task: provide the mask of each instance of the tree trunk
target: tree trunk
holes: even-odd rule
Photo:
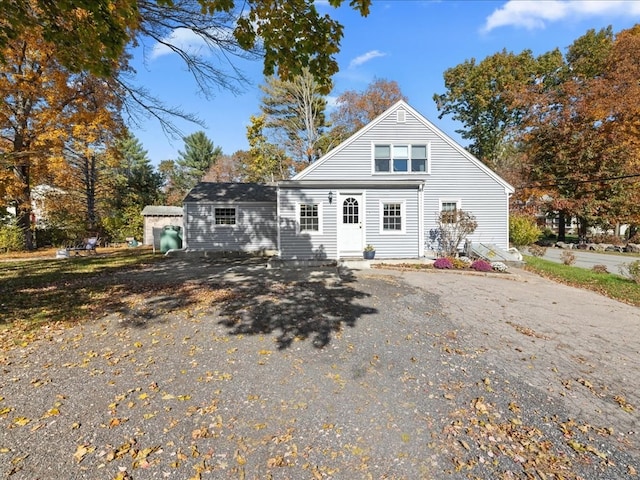
[[[578,240],[580,244],[582,244],[586,243],[588,226],[588,223],[586,219],[582,217],[581,216],[578,220]]]
[[[15,199],[16,203],[16,215],[17,225],[23,233],[24,245],[25,249],[30,250],[35,249],[33,233],[31,222],[32,210],[31,202],[30,181],[29,176],[30,174],[28,165],[20,165],[15,167],[14,171],[22,187],[18,197]]]
[[[562,242],[566,241],[566,235],[565,216],[565,212],[563,211],[559,211],[558,214],[558,236],[557,240]]]
[[[92,155],[84,158],[85,193],[87,212],[86,224],[87,224],[88,231],[92,232],[96,230],[97,226],[96,201],[96,179],[97,175],[96,160],[96,155]]]

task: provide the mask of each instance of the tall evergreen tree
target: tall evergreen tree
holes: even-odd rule
[[[141,238],[142,232],[142,223],[141,210],[147,205],[157,204],[161,197],[161,189],[163,181],[162,175],[155,171],[148,157],[148,153],[137,138],[129,132],[117,141],[114,154],[111,160],[111,174],[109,178],[109,194],[103,197],[103,207],[104,213],[103,224],[110,236],[119,237],[131,236]]]
[[[172,161],[164,161],[161,166],[167,177],[167,187],[166,192],[168,199],[168,203],[175,204],[180,204],[185,195],[200,181],[215,163],[218,157],[222,155],[222,149],[214,145],[213,141],[209,139],[204,131],[198,131],[188,136],[184,137],[184,151],[178,151],[178,160]]]

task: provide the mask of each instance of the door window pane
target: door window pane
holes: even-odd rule
[[[359,224],[359,207],[358,202],[354,197],[350,197],[345,199],[343,203],[343,224]]]

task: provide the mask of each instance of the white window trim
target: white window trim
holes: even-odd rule
[[[456,205],[456,211],[460,211],[462,207],[461,208],[462,203],[460,198],[443,198],[439,199],[439,206],[438,204],[440,214],[442,211],[442,207],[443,203],[455,203]]]
[[[236,228],[238,224],[238,207],[230,205],[214,205],[212,214],[213,216],[213,228]],[[235,224],[216,224],[216,209],[234,209],[235,215]]]
[[[443,203],[455,203],[456,205],[456,211],[460,211],[462,207],[462,202],[460,198],[441,198],[439,199],[438,210],[438,215],[436,219],[437,220],[439,219],[442,212],[442,207]]]
[[[392,142],[376,141],[371,143],[371,169],[372,175],[431,175],[431,142],[422,142],[408,143],[402,142],[394,144]],[[410,169],[412,160],[411,155],[411,150],[412,146],[421,146],[426,145],[426,171],[393,171],[393,150],[394,146],[407,146],[409,151],[409,157],[407,160],[409,169]],[[375,170],[375,149],[376,145],[389,145],[391,154],[390,163],[390,171],[386,172],[379,172]]]
[[[307,234],[312,236],[321,235],[323,234],[323,208],[324,202],[320,201],[321,202],[296,202],[296,234]],[[318,204],[318,231],[308,230],[301,230],[300,219],[301,206],[302,204],[307,205]]]
[[[406,234],[407,215],[406,214],[406,200],[400,200],[386,199],[384,200],[379,200],[379,231],[380,235],[402,235]],[[400,204],[401,212],[401,230],[385,230],[383,227],[384,205],[387,204]]]

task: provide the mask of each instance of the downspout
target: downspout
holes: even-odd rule
[[[280,235],[281,227],[280,204],[280,186],[278,183],[277,188],[276,202],[277,208],[276,215],[277,237],[277,253],[278,257],[281,257],[281,233]]]
[[[424,221],[424,182],[419,185],[418,190],[418,228],[419,238],[418,236],[419,246],[418,252],[420,258],[425,257],[424,246],[425,242]]]
[[[507,192],[506,213],[506,223],[507,227],[506,232],[506,247],[507,251],[510,247],[509,237],[510,225],[510,199],[512,195],[512,193],[510,193],[507,189],[506,194]]]

